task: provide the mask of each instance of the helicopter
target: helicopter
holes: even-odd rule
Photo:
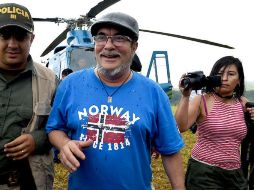
[[[48,46],[43,52],[40,57],[42,57],[53,51],[53,56],[48,59],[46,66],[47,67],[54,71],[57,76],[61,79],[61,74],[64,69],[69,68],[75,71],[86,68],[91,68],[96,66],[96,62],[94,54],[94,42],[91,34],[89,29],[90,27],[96,19],[96,17],[100,12],[120,1],[121,0],[103,0],[89,10],[85,15],[81,15],[78,19],[52,18],[32,18],[36,22],[53,22],[57,24],[62,23],[66,23],[67,25],[66,29],[59,34]],[[171,99],[172,95],[172,89],[173,87],[171,83],[168,56],[167,51],[153,51],[146,76],[146,77],[151,78],[157,82]],[[229,46],[205,40],[174,34],[150,30],[143,29],[139,29],[140,32],[144,32],[167,36],[188,40],[206,44],[220,47],[230,49],[235,49]],[[142,68],[142,65],[137,54],[135,54],[131,67],[135,71],[140,72]],[[158,68],[160,64],[165,65],[165,73],[166,79],[162,83],[159,79],[161,75],[158,74]],[[58,45],[66,39],[67,45]]]

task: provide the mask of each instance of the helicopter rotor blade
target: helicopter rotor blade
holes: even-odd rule
[[[112,5],[120,1],[121,0],[104,0],[100,2],[97,5],[90,9],[90,10],[86,15],[86,17],[89,19],[85,21],[88,23],[91,18],[93,18],[102,11]],[[46,55],[47,54],[51,51],[65,39],[67,34],[71,29],[71,27],[69,26],[47,47],[41,55],[41,57]],[[49,22],[53,22],[58,23],[63,22],[67,22],[67,20],[66,19],[54,18],[33,18],[34,21]]]
[[[41,57],[45,56],[46,55],[50,52],[58,45],[63,41],[65,40],[67,34],[70,30],[70,28],[68,27],[52,42],[48,47],[47,47],[41,55]]]
[[[59,18],[55,17],[57,18],[33,18],[33,21],[35,21],[38,22],[36,21],[43,22],[53,22],[58,23],[59,22]]]
[[[89,18],[94,18],[94,17],[105,9],[114,4],[120,1],[121,0],[106,0],[99,2],[97,5],[90,9],[90,11],[85,15]]]
[[[229,49],[233,49],[235,48],[227,45],[226,45],[218,43],[205,40],[189,37],[175,34],[161,32],[149,30],[143,29],[139,29],[139,31],[150,33],[158,34],[168,36],[174,37],[187,40],[193,41],[197,42],[211,45],[220,47]]]

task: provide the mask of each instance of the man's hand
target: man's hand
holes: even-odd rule
[[[22,135],[18,137],[14,140],[4,145],[4,152],[5,152],[7,157],[11,157],[14,160],[19,160],[23,159],[27,157],[34,151],[35,147],[35,142],[32,136],[33,135],[27,134],[22,134]]]
[[[81,141],[69,140],[60,150],[60,159],[62,163],[67,169],[70,172],[75,172],[80,165],[80,164],[77,158],[82,159],[80,160],[85,160],[85,155],[82,150],[82,148],[85,148],[91,146],[93,142],[92,140],[85,141]]]

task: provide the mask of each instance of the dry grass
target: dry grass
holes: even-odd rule
[[[161,161],[161,159],[153,159],[152,163],[153,175],[153,183],[156,190],[171,190],[171,187],[169,183],[163,168]],[[55,167],[56,176],[55,177],[54,190],[63,190],[67,189],[68,174],[67,170],[63,168],[64,167],[60,164],[56,164]],[[183,150],[181,151],[182,153],[183,159],[184,169],[186,169],[187,162],[190,154],[190,152],[195,141],[195,135],[194,135],[190,132],[187,132],[183,133],[183,138],[185,142],[185,146]]]
[[[54,190],[63,190],[67,189],[68,179],[68,171],[64,168],[62,164],[55,164],[55,175],[54,186]]]
[[[172,189],[169,182],[167,177],[164,171],[164,169],[162,165],[161,159],[157,159],[152,161],[153,177],[153,183],[156,190],[170,190]],[[189,132],[182,133],[185,144],[185,147],[182,149],[181,154],[182,152],[184,170],[186,170],[187,163],[189,158],[192,147],[196,140],[195,135],[188,131]]]

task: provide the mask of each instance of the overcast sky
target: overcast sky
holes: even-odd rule
[[[140,57],[143,67],[142,73],[146,73],[151,57],[153,51],[160,50],[168,52],[171,79],[174,87],[177,88],[178,80],[183,73],[192,71],[201,70],[208,75],[214,62],[223,56],[230,55],[237,56],[243,63],[247,81],[254,81],[254,69],[251,69],[254,62],[254,29],[253,25],[254,21],[254,13],[252,4],[252,0],[158,0],[154,1],[150,0],[122,0],[100,13],[97,17],[99,17],[106,13],[114,11],[120,11],[130,14],[138,20],[140,28],[165,32],[193,37],[220,43],[235,47],[234,51],[222,48],[159,35],[144,33],[140,33],[139,47],[137,52]],[[91,8],[97,4],[101,0],[74,0],[70,1],[50,0],[37,1],[25,0],[1,0],[1,2],[16,2],[27,6],[30,10],[33,17],[47,18],[48,17],[73,18],[78,18],[81,14],[85,15]],[[35,39],[32,45],[31,54],[36,61],[46,60],[49,57],[40,58],[40,55],[49,44],[65,29],[66,25],[62,24],[58,25],[53,23],[41,23],[35,22]]]

